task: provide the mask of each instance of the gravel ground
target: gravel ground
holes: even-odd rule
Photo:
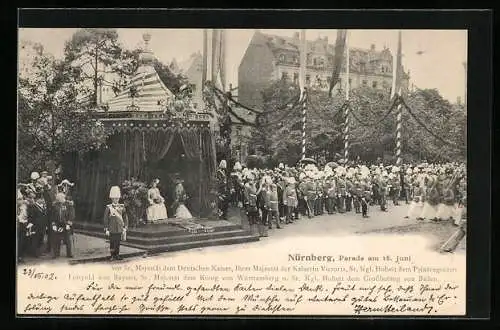
[[[73,251],[73,259],[66,258],[66,248],[63,244],[61,247],[61,254],[59,258],[53,260],[51,254],[45,254],[38,258],[29,257],[25,258],[24,264],[31,265],[40,263],[49,264],[62,264],[67,263],[71,260],[85,259],[99,257],[104,257],[109,255],[109,243],[103,239],[95,237],[78,234],[75,234],[75,243]],[[140,252],[141,250],[121,245],[120,249],[120,253],[127,253]]]
[[[418,222],[411,224],[386,228],[358,232],[358,234],[362,234],[371,233],[407,235],[412,234],[419,234],[431,238],[433,243],[430,248],[438,250],[459,228],[450,221],[435,222],[429,221],[418,221]],[[465,253],[466,249],[466,236],[459,244],[455,252],[458,253]]]
[[[411,235],[418,234],[430,238],[432,243],[430,249],[436,250],[458,229],[450,222],[441,222],[419,221],[404,218],[407,211],[407,205],[403,204],[394,207],[391,202],[389,206],[389,212],[382,212],[376,207],[370,207],[369,212],[370,218],[366,219],[353,212],[341,214],[317,216],[311,219],[304,217],[292,224],[284,225],[282,230],[274,229],[269,231],[269,237],[256,242],[239,244],[243,246],[221,246],[196,249],[206,251],[223,251],[227,249],[234,249],[243,248],[248,244],[261,246],[266,249],[273,244],[273,240],[278,240],[282,238],[299,237],[347,236],[368,234],[395,235]],[[76,234],[75,237],[76,245],[74,253],[74,259],[100,257],[109,255],[109,243],[99,238]],[[65,257],[65,247],[62,245],[60,258],[54,260],[48,254],[38,259],[32,258],[26,258],[26,264],[47,263],[68,263],[69,259]],[[238,215],[239,211],[234,209],[230,211],[230,222],[241,223],[241,219]],[[457,248],[456,253],[465,253],[467,239],[463,239]],[[139,252],[140,250],[122,246],[121,253]],[[184,251],[178,251],[173,254],[182,254]]]

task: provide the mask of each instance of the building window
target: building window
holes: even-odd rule
[[[306,77],[305,81],[306,79],[306,84],[308,84],[309,86],[310,82],[310,75],[308,74],[307,73]]]
[[[349,78],[349,85],[353,84],[352,83],[352,78]]]
[[[366,64],[362,62],[360,64],[360,72],[363,73],[366,71]]]
[[[367,86],[367,80],[363,80],[362,83],[363,86]]]
[[[279,56],[280,62],[284,62],[285,60],[285,56],[286,55],[282,54]]]
[[[298,83],[299,75],[298,73],[294,73],[293,76],[293,81],[294,83]]]
[[[283,80],[287,80],[288,78],[288,73],[286,72],[282,72],[281,80],[282,79]]]
[[[372,88],[377,88],[377,81],[373,81],[372,84]]]

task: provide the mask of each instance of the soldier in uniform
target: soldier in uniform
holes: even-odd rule
[[[221,160],[217,173],[218,193],[218,203],[219,213],[222,219],[226,219],[227,220],[229,204],[229,200],[230,196],[229,195],[228,182],[226,172],[227,164],[225,160]]]
[[[60,257],[61,242],[63,241],[66,246],[66,255],[69,259],[73,257],[73,230],[72,226],[75,216],[73,202],[69,201],[66,201],[66,197],[64,193],[58,193],[53,204],[52,211],[52,234],[51,236],[53,240],[52,245],[52,255],[54,259]]]
[[[255,176],[250,172],[247,176],[247,182],[244,187],[244,203],[246,210],[246,214],[248,218],[249,225],[251,229],[253,234],[256,235],[259,233],[258,226],[260,224],[260,220],[259,211],[257,205],[257,197],[258,191],[255,182]]]
[[[269,216],[268,222],[269,224],[269,229],[272,229],[272,225],[273,221],[276,223],[276,227],[277,229],[281,229],[280,225],[279,212],[279,202],[277,186],[275,183],[271,183],[271,188],[267,193],[266,199]]]
[[[305,173],[301,173],[300,175],[299,173],[299,183],[297,187],[298,208],[299,208],[303,216],[305,216],[309,215],[309,213],[306,198],[305,199],[306,193],[305,195],[307,188],[306,177]]]
[[[387,173],[383,173],[382,177],[378,181],[378,190],[380,201],[380,207],[381,211],[386,212],[387,212],[387,202],[388,188],[389,190],[388,183],[388,177]]]
[[[400,171],[398,167],[394,166],[393,165],[392,171],[393,173],[390,184],[391,186],[391,195],[393,202],[395,206],[399,205],[399,199],[401,192],[401,182]]]
[[[353,196],[354,184],[353,184],[351,176],[349,174],[349,177],[346,177],[345,184],[345,210],[346,212],[350,212],[352,209],[353,200]]]
[[[324,212],[322,212],[323,186],[321,179],[317,178],[314,180],[315,186],[315,193],[314,212],[315,216],[323,215],[321,214]]]
[[[361,201],[362,216],[365,218],[368,218],[368,206],[371,201],[372,197],[372,193],[371,186],[370,182],[365,177],[363,185],[362,183],[362,185],[363,193]]]
[[[306,203],[306,211],[309,218],[312,218],[314,215],[314,205],[316,194],[316,188],[314,183],[310,177],[306,175],[305,179],[304,192],[304,199]]]
[[[267,194],[269,190],[269,185],[273,182],[270,182],[271,177],[267,176],[263,176],[260,181],[257,197],[257,205],[260,210],[261,214],[261,221],[259,224],[259,233],[261,237],[267,237],[268,233],[267,228],[269,215],[267,201]]]
[[[359,180],[359,178],[356,178],[353,184],[352,194],[353,198],[353,204],[356,215],[357,214],[361,213],[361,209],[360,211],[361,205],[362,193],[361,184]]]
[[[331,215],[335,212],[335,205],[336,191],[335,182],[332,176],[328,176],[324,186],[324,190],[323,190],[326,197],[326,207],[327,213]]]
[[[286,187],[284,196],[287,209],[286,222],[287,224],[292,223],[293,223],[295,219],[294,212],[298,204],[297,195],[295,184],[295,180],[293,177],[289,177],[287,181],[287,187]]]
[[[286,186],[286,182],[282,174],[279,174],[276,181],[278,199],[279,215],[279,222],[283,223],[284,222],[285,222],[286,209],[286,205],[284,203],[284,193]]]
[[[113,186],[110,190],[109,198],[111,199],[112,203],[106,206],[104,216],[105,235],[109,237],[111,260],[121,259],[119,254],[120,250],[120,246],[122,238],[126,238],[126,233],[128,226],[128,219],[124,204],[119,204],[119,200],[121,197],[121,193],[118,186]]]
[[[346,175],[342,174],[341,175],[337,177],[337,210],[341,213],[345,213],[346,211],[346,185],[345,176]]]

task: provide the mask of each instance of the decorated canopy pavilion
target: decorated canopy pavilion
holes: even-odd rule
[[[122,91],[109,101],[108,109],[98,111],[98,117],[102,127],[109,135],[106,146],[100,150],[73,157],[66,168],[70,167],[77,184],[73,193],[79,220],[87,222],[102,222],[105,204],[109,203],[109,190],[111,186],[120,185],[126,180],[134,179],[149,184],[155,177],[160,180],[159,187],[166,201],[167,210],[173,202],[175,182],[173,177],[184,179],[183,185],[189,197],[188,206],[193,216],[200,218],[210,218],[215,214],[216,202],[216,164],[214,126],[214,117],[209,113],[196,109],[190,98],[178,98],[166,87],[153,67],[153,55],[148,46],[149,36],[144,35],[145,46],[140,58],[140,64],[136,74]]]

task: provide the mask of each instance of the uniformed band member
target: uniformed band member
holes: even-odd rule
[[[75,215],[74,207],[72,201],[66,201],[66,197],[64,193],[57,193],[52,209],[52,233],[51,237],[52,241],[52,248],[53,258],[57,258],[60,256],[61,242],[64,242],[66,249],[66,255],[69,259],[73,257],[73,223]]]
[[[121,259],[119,254],[120,250],[120,246],[122,238],[126,238],[126,233],[128,226],[128,219],[124,205],[119,203],[121,196],[120,188],[117,186],[113,186],[110,190],[109,198],[111,199],[112,203],[106,206],[104,216],[105,235],[109,237],[111,260]]]

